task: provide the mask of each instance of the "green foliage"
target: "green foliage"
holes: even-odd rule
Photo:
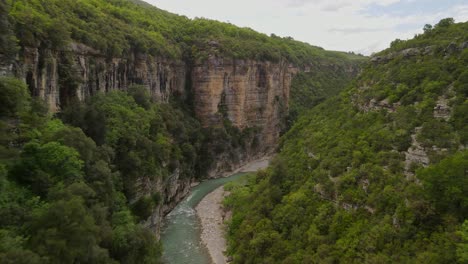
[[[441,20],[435,25],[436,30],[438,28],[445,28],[449,27],[455,23],[453,18],[446,18]]]
[[[8,62],[12,60],[18,51],[17,42],[8,19],[8,14],[9,10],[8,9],[7,0],[1,0],[0,3],[0,57],[4,62]]]
[[[288,122],[291,126],[296,121],[299,115],[306,112],[326,99],[338,94],[351,80],[354,76],[353,71],[348,71],[357,65],[353,62],[342,61],[343,67],[329,67],[325,65],[314,65],[314,70],[307,73],[299,73],[293,78],[291,86],[289,118]]]
[[[463,149],[466,144],[466,95],[463,86],[466,65],[462,50],[446,53],[445,49],[452,41],[458,45],[467,40],[467,23],[454,24],[452,20],[443,20],[432,29],[412,40],[394,42],[391,48],[380,54],[386,54],[407,48],[433,46],[434,52],[411,57],[397,56],[388,62],[369,65],[353,83],[336,97],[327,100],[303,114],[289,131],[281,138],[280,151],[270,168],[252,178],[247,185],[232,189],[232,195],[225,202],[234,212],[228,231],[229,253],[233,258],[233,263],[466,263],[466,241],[467,195],[467,151]],[[414,148],[423,150],[428,155],[429,165],[425,168],[412,167],[408,158]],[[447,116],[438,116],[438,110],[449,108]]]
[[[159,258],[161,254],[161,248],[152,234],[140,226],[133,224],[131,214],[127,211],[122,211],[114,215],[113,220],[115,228],[113,230],[113,246],[110,252],[113,257],[123,263],[160,263]]]
[[[0,118],[11,117],[19,112],[27,109],[30,98],[30,96],[26,86],[24,83],[16,79],[12,78],[0,77]]]
[[[64,146],[57,142],[51,142],[43,145],[33,142],[26,144],[21,155],[21,159],[19,163],[11,169],[11,177],[17,181],[29,186],[36,194],[44,195],[50,187],[60,182],[71,183],[81,180],[82,176],[82,170],[83,162],[79,159],[79,155],[74,149]]]
[[[468,40],[466,36],[466,31],[468,27],[466,23],[455,23],[454,18],[447,18],[440,20],[437,24],[433,26],[427,25],[423,28],[424,33],[416,35],[413,39],[405,40],[398,40],[394,41],[389,49],[383,51],[378,53],[377,55],[387,54],[392,52],[399,51],[409,48],[421,47],[425,47],[432,46],[434,52],[438,52],[442,51],[453,42],[454,43],[460,43],[464,42]]]
[[[121,153],[132,152],[146,164],[135,167],[138,173],[152,173],[165,170],[162,162],[145,161],[143,157],[150,157],[144,147],[153,144],[158,148],[168,148],[167,153],[171,154],[177,147],[170,144],[172,135],[165,126],[174,124],[160,120],[161,114],[176,110],[153,104],[146,110],[138,106],[130,95],[117,93],[95,98],[86,105],[70,105],[70,110],[65,111],[63,117],[78,117],[74,121],[87,129],[89,124],[97,124],[102,121],[105,125],[88,130],[103,142],[98,145],[79,128],[68,125],[48,114],[42,103],[29,97],[24,84],[14,79],[2,79],[3,106],[9,106],[8,111],[2,112],[2,131],[0,168],[0,262],[9,263],[159,263],[161,248],[154,235],[136,222],[146,220],[143,215],[138,219],[131,215],[120,221],[116,220],[119,216],[130,212],[130,206],[124,193],[133,188]],[[157,192],[150,196],[150,204],[145,210],[151,212],[161,199]],[[103,113],[94,118],[85,119],[86,115],[94,117],[90,112],[97,109]],[[181,122],[185,118],[182,114],[176,121]],[[159,151],[151,157],[159,159]],[[161,136],[165,145],[158,141]],[[187,135],[178,133],[180,138]],[[173,128],[180,132],[179,127]]]
[[[321,48],[297,41],[289,37],[285,38],[274,36],[269,37],[248,28],[240,28],[228,23],[219,22],[202,18],[198,18],[191,20],[185,17],[172,14],[147,4],[136,1],[120,0],[105,1],[101,0],[74,1],[70,0],[21,0],[15,1],[7,0],[11,7],[9,11],[9,17],[15,29],[16,35],[22,46],[58,48],[63,47],[73,41],[83,43],[98,50],[109,56],[128,56],[132,53],[145,53],[155,56],[162,56],[172,58],[196,60],[206,59],[210,53],[238,59],[251,59],[277,61],[284,59],[297,64],[308,64],[312,59],[317,60],[339,61],[344,59],[363,60],[362,56],[337,52],[327,52]]]
[[[131,207],[133,214],[139,217],[140,220],[144,220],[149,218],[158,202],[157,200],[152,198],[153,197],[146,196],[144,197],[140,197]]]
[[[47,256],[48,262],[53,263],[95,262],[102,263],[111,263],[107,250],[100,247],[99,244],[103,238],[104,230],[100,231],[95,219],[92,214],[92,210],[88,209],[84,201],[93,197],[84,197],[73,192],[72,187],[78,187],[71,184],[71,187],[58,191],[62,193],[44,208],[40,208],[32,212],[32,218],[29,229],[31,230],[29,242],[31,248],[40,255]],[[83,183],[80,192],[84,191],[88,194],[93,191]]]
[[[151,100],[149,92],[145,86],[139,85],[133,85],[128,88],[128,94],[133,97],[133,98],[138,105],[143,108],[147,110],[151,107]]]
[[[428,198],[434,205],[437,211],[441,213],[447,213],[457,217],[462,220],[468,218],[468,179],[467,175],[468,167],[468,151],[463,151],[445,159],[439,163],[428,168],[417,171],[417,177],[423,180],[425,190],[428,194]]]
[[[467,263],[468,261],[468,220],[465,220],[465,221],[462,226],[460,233],[459,231],[462,240],[461,241],[461,242],[457,244],[457,256],[460,263]]]

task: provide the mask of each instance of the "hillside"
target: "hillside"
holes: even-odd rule
[[[173,58],[189,57],[206,59],[210,41],[215,41],[219,47],[219,53],[224,56],[240,59],[253,59],[275,61],[286,58],[288,61],[299,64],[308,64],[313,59],[324,59],[339,60],[345,58],[360,58],[339,52],[330,52],[318,47],[296,41],[290,38],[270,37],[248,28],[239,28],[234,25],[202,18],[191,20],[183,16],[179,16],[159,9],[141,1],[113,0],[108,1],[100,0],[78,1],[67,0],[63,1],[20,0],[20,1],[4,0],[11,7],[9,11],[10,19],[21,46],[37,47],[42,46],[58,49],[64,48],[72,41],[82,43],[112,57],[126,56],[134,52],[148,53],[152,55]]]
[[[444,19],[433,27],[425,26],[425,33],[407,41],[396,40],[389,49],[376,54],[357,79],[338,96],[328,100],[306,113],[281,140],[279,154],[270,169],[256,175],[247,186],[237,186],[232,195],[225,203],[235,211],[229,228],[230,254],[236,263],[467,263],[468,223],[468,154],[467,150],[468,112],[468,22],[455,24],[452,19]]]

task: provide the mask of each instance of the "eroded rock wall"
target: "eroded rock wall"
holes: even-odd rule
[[[92,95],[101,92],[108,92],[114,90],[126,90],[132,83],[146,86],[154,99],[167,103],[171,95],[184,96],[186,73],[186,65],[181,61],[168,60],[163,58],[157,58],[144,54],[135,53],[127,58],[108,58],[97,51],[84,45],[75,43],[70,45],[69,49],[60,51],[27,47],[22,50],[11,70],[14,75],[22,79],[27,83],[32,94],[46,100],[51,111],[56,112],[72,98],[83,100]]]
[[[191,90],[196,115],[204,126],[220,126],[225,118],[229,119],[233,125],[241,130],[248,128],[258,129],[258,141],[263,151],[275,145],[284,126],[284,121],[288,112],[290,87],[293,76],[298,70],[285,61],[275,62],[263,62],[252,60],[237,60],[210,56],[208,60],[190,65],[182,61],[164,59],[136,53],[126,58],[108,58],[92,48],[81,44],[73,43],[64,51],[27,47],[23,48],[12,66],[2,68],[8,69],[16,76],[22,79],[27,83],[32,94],[46,100],[51,111],[57,112],[73,98],[84,100],[94,94],[116,90],[126,90],[132,83],[146,86],[155,100],[162,102],[168,102],[171,96],[185,97],[187,76],[189,71]]]
[[[158,238],[159,239],[162,222],[164,217],[182,201],[189,193],[192,185],[195,181],[194,179],[186,178],[181,178],[180,172],[177,168],[170,176],[165,179],[161,178],[151,179],[147,177],[143,177],[137,180],[137,186],[138,190],[137,195],[133,198],[131,202],[138,200],[141,196],[149,196],[156,193],[160,193],[162,201],[153,209],[153,213],[151,215],[143,224],[153,230]]]
[[[290,88],[293,75],[297,70],[285,60],[277,63],[269,62],[262,62],[251,60],[239,60],[222,58],[211,56],[206,62],[196,64],[192,70],[192,92],[194,96],[195,112],[204,127],[222,125],[224,117],[229,119],[233,125],[241,130],[250,127],[260,128],[259,141],[262,147],[270,147],[276,144],[284,124],[284,119],[288,112]]]

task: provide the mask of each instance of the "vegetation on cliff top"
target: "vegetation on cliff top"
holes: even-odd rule
[[[468,23],[455,24],[449,19],[441,22],[413,40],[395,42],[389,50],[381,52],[378,56],[393,54],[391,58],[369,64],[357,80],[337,97],[327,100],[301,117],[293,127],[282,139],[280,153],[269,169],[256,175],[247,186],[237,188],[226,202],[235,211],[229,228],[229,253],[234,257],[234,263],[467,263],[468,187],[468,154],[467,147],[468,115],[467,71],[468,57]],[[410,54],[397,53],[410,48],[417,48],[421,51]]]
[[[230,24],[202,18],[190,19],[167,12],[139,1],[119,0],[14,0],[6,0],[10,7],[9,12],[9,18],[21,46],[42,47],[57,49],[64,49],[71,41],[83,43],[109,56],[128,56],[135,52],[152,54],[158,56],[181,59],[203,59],[213,53],[222,56],[243,59],[252,59],[276,61],[286,59],[290,62],[298,64],[307,64],[314,60],[319,60],[323,59],[338,62],[350,59],[360,59],[364,57],[340,52],[333,52],[288,38],[283,38],[261,34],[249,28],[240,28]]]

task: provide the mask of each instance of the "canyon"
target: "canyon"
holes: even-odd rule
[[[259,147],[246,152],[238,151],[234,160],[223,152],[208,173],[209,178],[220,177],[250,161],[273,151],[279,138],[288,110],[288,104],[292,78],[298,70],[286,61],[275,62],[248,60],[240,60],[211,56],[206,60],[192,63],[179,60],[154,57],[146,54],[135,53],[127,58],[109,58],[92,48],[83,44],[73,43],[66,50],[56,50],[28,47],[22,49],[11,64],[3,65],[0,70],[1,75],[13,75],[26,82],[32,95],[44,99],[51,112],[55,113],[74,100],[84,101],[96,94],[128,89],[131,85],[142,85],[149,91],[153,100],[162,103],[169,103],[171,99],[186,102],[191,98],[195,115],[204,127],[222,127],[226,118],[238,129],[254,128]],[[129,201],[137,201],[140,197],[161,192],[164,202],[155,207],[152,215],[145,221],[145,225],[151,228],[159,236],[163,216],[170,212],[188,193],[195,180],[181,177],[178,168],[166,179],[151,179],[143,177],[137,180],[135,186],[139,191]]]
[[[269,154],[274,151],[281,133],[285,128],[289,105],[291,86],[294,75],[301,71],[306,72],[317,70],[312,64],[301,69],[284,59],[277,62],[227,58],[217,55],[217,45],[209,43],[210,54],[207,59],[188,60],[163,58],[135,52],[124,58],[111,58],[89,46],[74,42],[61,50],[32,47],[22,47],[13,63],[3,64],[0,68],[0,75],[12,75],[22,80],[27,84],[32,95],[44,99],[50,111],[55,113],[74,101],[85,101],[93,95],[119,90],[125,91],[133,85],[145,86],[154,101],[162,103],[170,103],[173,99],[190,106],[203,127],[209,128],[224,127],[226,121],[239,130],[252,129],[257,146],[248,146],[246,150],[235,150],[234,159],[232,153],[221,153],[207,173],[206,177],[215,178],[223,176],[249,162]],[[179,170],[175,169],[167,179],[151,179],[143,176],[134,183],[137,191],[134,197],[129,197],[131,203],[142,197],[158,193],[162,194],[163,202],[157,205],[152,214],[143,224],[149,227],[159,236],[163,217],[167,214],[188,194],[195,179],[181,177]],[[357,74],[357,67],[348,67],[341,70]],[[322,67],[345,68],[341,65],[335,65],[328,63]]]

